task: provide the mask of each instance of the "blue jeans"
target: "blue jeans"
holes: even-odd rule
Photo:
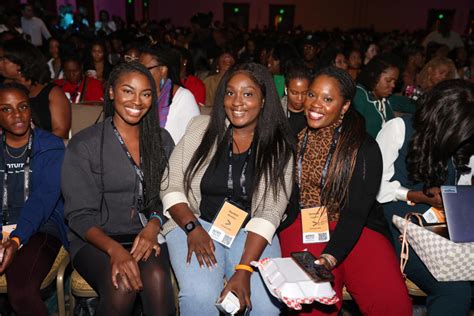
[[[215,305],[224,286],[224,279],[230,279],[234,272],[234,266],[240,263],[247,234],[242,228],[229,249],[219,243],[215,242],[215,255],[218,266],[212,268],[212,272],[206,267],[201,269],[194,253],[189,267],[186,263],[187,251],[187,236],[182,229],[177,228],[167,234],[166,237],[171,263],[179,285],[180,291],[179,296],[180,314],[184,316],[193,315],[220,315]],[[259,273],[255,271],[251,278],[251,296],[252,308],[251,315],[280,315],[280,303],[267,290]],[[281,257],[281,253],[278,238],[275,234],[271,245],[266,246],[261,258],[274,257]],[[199,220],[206,231],[210,229],[211,223]]]

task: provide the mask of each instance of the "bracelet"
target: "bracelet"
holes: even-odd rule
[[[239,264],[235,266],[235,268],[236,272],[238,270],[244,270],[249,272],[252,273],[254,272],[254,270],[251,266],[244,264]]]
[[[21,244],[20,242],[20,239],[17,237],[13,237],[11,238],[10,239],[10,240],[15,242],[16,243],[19,248]]]
[[[337,264],[337,259],[332,256],[333,255],[327,254],[321,254],[320,257],[324,259],[328,262],[331,267],[331,269],[335,267]]]
[[[149,218],[151,220],[153,218],[155,218],[159,220],[160,222],[160,226],[163,226],[163,221],[161,217],[157,212],[152,212]]]

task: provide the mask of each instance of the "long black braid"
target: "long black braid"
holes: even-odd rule
[[[114,115],[115,111],[113,102],[110,98],[109,92],[114,86],[121,75],[135,72],[144,75],[150,83],[152,94],[152,107],[144,117],[140,123],[140,153],[143,163],[142,168],[144,175],[146,191],[144,212],[146,214],[160,207],[161,203],[159,197],[161,182],[167,180],[167,176],[162,177],[167,172],[168,162],[164,148],[162,143],[161,132],[159,121],[156,117],[153,107],[157,102],[157,92],[155,82],[149,70],[138,62],[131,62],[117,65],[112,71],[106,84],[104,96],[104,111],[105,117],[110,117]],[[101,167],[101,180],[102,200],[105,189],[103,177],[103,155],[104,133],[104,128],[103,126],[101,138],[100,163]],[[108,213],[106,221],[108,220]]]

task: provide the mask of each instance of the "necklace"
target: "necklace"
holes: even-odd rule
[[[6,151],[9,156],[14,159],[17,159],[22,157],[26,152],[28,148],[28,146],[25,146],[25,148],[22,153],[17,156],[12,155],[9,151],[8,148],[8,146],[5,146]]]

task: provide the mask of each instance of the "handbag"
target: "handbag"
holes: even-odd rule
[[[394,215],[391,222],[403,233],[400,237],[402,246],[400,266],[402,274],[409,258],[409,247],[410,245],[433,276],[438,281],[474,281],[474,243],[455,243],[446,238],[423,226],[421,214],[415,213],[408,213],[404,218]],[[419,226],[412,222],[412,218],[417,219]]]

